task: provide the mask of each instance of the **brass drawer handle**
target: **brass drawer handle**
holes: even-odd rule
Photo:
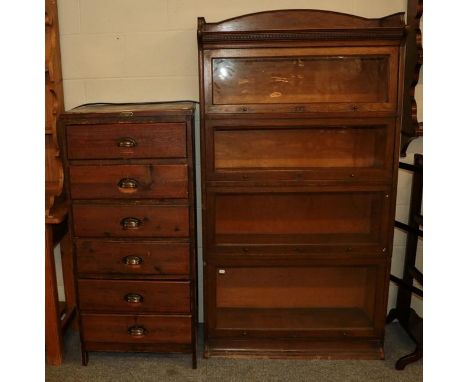
[[[142,257],[130,255],[123,258],[123,262],[127,265],[140,265],[143,261]]]
[[[134,337],[142,337],[146,335],[147,334],[147,330],[142,326],[138,326],[136,325],[129,328],[128,329],[128,334]]]
[[[137,143],[133,138],[129,137],[122,137],[124,138],[120,138],[118,142],[118,147],[127,148],[135,147],[137,144]]]
[[[127,217],[123,219],[122,220],[120,224],[121,224],[124,230],[128,230],[137,229],[142,225],[142,221],[140,219],[132,217]]]
[[[125,296],[125,301],[129,302],[127,303],[138,304],[143,302],[143,296],[140,295],[135,293],[130,293]]]
[[[130,178],[122,178],[118,183],[118,187],[122,189],[136,189],[138,188],[138,184],[137,180]]]

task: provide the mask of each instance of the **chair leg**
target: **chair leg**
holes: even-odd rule
[[[61,365],[63,360],[63,342],[60,317],[59,316],[60,312],[58,299],[56,273],[54,256],[53,233],[52,225],[46,224],[45,237],[45,335],[46,345],[47,363],[53,365]]]
[[[397,310],[394,308],[392,308],[389,312],[386,318],[386,323],[388,324],[394,321],[398,316]]]
[[[408,364],[415,362],[420,359],[421,359],[423,355],[423,351],[422,347],[418,346],[417,346],[414,352],[402,357],[397,361],[395,365],[395,369],[399,370],[403,370]]]
[[[74,266],[72,252],[72,244],[71,235],[68,231],[63,238],[60,244],[61,249],[62,269],[64,288],[65,297],[68,311],[71,312],[76,309],[76,296],[74,280]],[[71,325],[74,330],[78,330],[78,321],[75,314]]]

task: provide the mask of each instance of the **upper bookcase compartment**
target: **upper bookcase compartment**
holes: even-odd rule
[[[400,57],[400,47],[404,33],[403,13],[379,19],[369,19],[333,12],[309,10],[285,10],[264,12],[242,16],[217,23],[207,23],[200,17],[198,31],[201,74],[204,80],[205,113],[320,112],[372,112],[395,113],[397,104],[398,64]]]

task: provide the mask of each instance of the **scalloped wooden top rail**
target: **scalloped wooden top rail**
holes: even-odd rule
[[[405,32],[404,25],[404,13],[398,13],[382,18],[370,19],[357,16],[329,11],[296,9],[298,10],[278,10],[254,13],[221,21],[217,23],[206,23],[205,18],[198,18],[198,35],[201,42],[256,40],[267,40],[271,39],[292,40],[309,39],[307,40],[338,38],[336,39],[367,38],[398,39],[403,37]]]

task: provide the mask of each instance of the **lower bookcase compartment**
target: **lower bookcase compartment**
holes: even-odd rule
[[[328,264],[309,266],[295,265],[293,261],[289,266],[256,266],[252,265],[208,266],[207,279],[212,281],[207,287],[206,297],[211,307],[206,313],[206,332],[205,355],[210,356],[232,356],[253,355],[273,357],[290,356],[337,358],[358,358],[379,359],[383,357],[382,342],[383,338],[384,304],[385,267],[384,263],[358,264]]]

